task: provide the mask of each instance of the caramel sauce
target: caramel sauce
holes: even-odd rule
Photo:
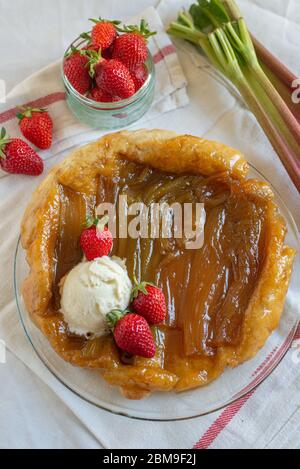
[[[154,282],[163,289],[167,302],[168,314],[165,324],[156,329],[157,355],[155,364],[176,374],[188,366],[188,357],[193,357],[200,369],[192,379],[202,381],[201,369],[207,374],[208,366],[213,370],[213,359],[219,347],[226,345],[236,345],[240,343],[244,315],[255,286],[263,260],[264,240],[264,216],[266,201],[249,199],[240,187],[240,183],[224,174],[208,178],[163,173],[138,164],[122,160],[112,176],[99,176],[97,193],[93,196],[77,193],[66,187],[61,186],[60,191],[61,206],[59,232],[55,253],[55,278],[53,288],[56,308],[59,309],[59,283],[62,277],[81,260],[82,254],[79,244],[79,239],[85,217],[91,214],[100,202],[109,202],[115,204],[118,213],[119,195],[126,195],[129,203],[144,202],[148,207],[151,203],[198,202],[204,203],[207,216],[204,247],[196,250],[187,250],[182,240],[174,239],[115,238],[112,254],[126,259],[127,268],[130,277]],[[102,352],[108,338],[82,341],[80,348],[84,347],[84,356],[93,358]],[[60,331],[69,337],[69,348],[76,348],[76,338],[67,334],[67,330]],[[111,339],[109,349],[111,354],[112,346]],[[137,357],[135,364],[140,362]]]
[[[83,254],[79,243],[79,239],[87,216],[90,216],[93,212],[95,204],[95,197],[75,192],[71,189],[61,185],[60,188],[60,207],[59,232],[56,244],[54,262],[54,305],[58,310],[60,306],[59,283],[65,274],[81,261]]]

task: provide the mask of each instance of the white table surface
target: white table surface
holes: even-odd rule
[[[147,6],[156,4],[159,0],[135,0],[130,2],[123,0],[50,0],[0,0],[0,79],[5,81],[7,92],[24,78],[60,57],[67,46],[79,31],[85,30],[87,26],[87,18],[99,16],[124,19],[133,15]],[[99,442],[94,437],[50,389],[46,386],[12,354],[8,352],[6,365],[0,365],[0,448],[100,448]],[[289,2],[281,0],[283,7]],[[265,0],[271,7],[273,3],[269,0]],[[278,4],[279,0],[272,0]]]

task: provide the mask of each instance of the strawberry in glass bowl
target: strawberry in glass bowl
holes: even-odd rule
[[[155,80],[155,70],[153,60],[148,47],[148,39],[156,33],[150,31],[147,23],[143,19],[139,26],[120,26],[120,21],[112,21],[99,18],[90,20],[94,23],[92,29],[89,33],[83,33],[70,45],[65,54],[62,69],[62,75],[67,97],[67,102],[70,109],[79,120],[92,128],[113,129],[128,126],[142,117],[150,107],[154,98]]]

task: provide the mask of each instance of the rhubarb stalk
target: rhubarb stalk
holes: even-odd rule
[[[300,125],[295,114],[291,111],[291,107],[285,101],[269,78],[273,73],[272,69],[267,75],[257,56],[254,44],[241,13],[234,0],[198,0],[198,4],[193,4],[190,9],[190,14],[181,11],[176,22],[171,23],[168,32],[173,35],[189,41],[201,47],[214,67],[216,68],[232,82],[239,91],[245,102],[257,118],[259,122],[285,167],[298,190],[300,193]],[[284,95],[283,85],[280,81],[282,94]]]

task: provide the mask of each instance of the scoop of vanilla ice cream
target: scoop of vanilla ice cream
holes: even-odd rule
[[[82,262],[72,269],[63,280],[61,286],[61,311],[67,324],[71,332],[83,335],[90,333],[96,336],[101,336],[108,332],[106,320],[106,314],[115,309],[123,310],[126,309],[130,301],[132,285],[128,275],[125,263],[121,258],[104,256],[96,259],[90,262]]]

